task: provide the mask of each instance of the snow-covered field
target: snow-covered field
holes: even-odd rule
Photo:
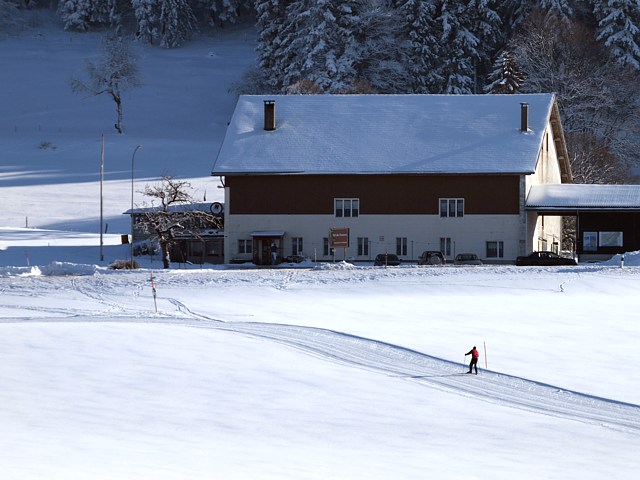
[[[0,441],[3,478],[20,479],[210,479],[318,479],[461,478],[470,475],[494,479],[568,478],[572,479],[635,478],[639,467],[640,411],[637,364],[640,329],[637,316],[639,267],[612,264],[549,269],[529,267],[356,267],[340,263],[305,269],[189,270],[117,272],[87,265],[51,264],[46,268],[3,267],[0,280]],[[475,344],[481,352],[479,376],[464,374],[464,354]],[[627,256],[627,265],[637,263],[634,255]],[[154,302],[150,275],[158,292]]]
[[[135,158],[136,206],[143,200],[138,191],[165,172],[193,180],[200,195],[211,201],[221,201],[217,181],[208,175],[234,104],[228,88],[255,55],[251,31],[235,30],[170,51],[140,46],[143,87],[125,96],[125,136],[113,133],[114,108],[106,98],[83,99],[70,93],[67,78],[83,73],[84,59],[98,56],[99,34],[65,34],[45,18],[32,31],[0,41],[0,275],[0,478],[37,480],[138,479],[439,479],[630,479],[638,476],[640,428],[638,286],[640,282],[640,255],[627,253],[623,269],[617,257],[609,263],[556,268],[498,266],[430,268],[407,265],[387,269],[342,263],[271,269],[202,268],[161,270],[159,261],[143,262],[144,269],[132,272],[107,270],[108,263],[129,257],[128,245],[119,245],[120,235],[129,232],[131,162],[137,144],[143,145]],[[107,229],[100,261],[99,236],[100,133],[106,136],[104,206]],[[481,350],[480,375],[465,375],[465,353],[475,344]]]

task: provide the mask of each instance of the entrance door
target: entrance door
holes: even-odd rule
[[[272,265],[277,263],[277,261],[274,263],[272,259],[272,246],[275,245],[275,253],[277,258],[281,258],[281,239],[276,237],[254,237],[254,252],[253,263],[257,265]]]

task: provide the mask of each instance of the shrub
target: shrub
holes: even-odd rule
[[[126,269],[138,269],[139,265],[135,260],[131,260],[127,259],[128,260],[117,260],[110,264],[108,268],[111,269],[117,270]]]

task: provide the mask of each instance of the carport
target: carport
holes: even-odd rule
[[[525,209],[541,215],[552,215],[576,218],[576,232],[575,245],[579,261],[596,261],[610,259],[614,254],[640,250],[640,185],[545,184],[532,187],[527,198]]]

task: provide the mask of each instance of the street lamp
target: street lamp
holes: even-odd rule
[[[134,205],[134,164],[135,156],[138,150],[142,145],[138,144],[135,148],[132,155],[131,166],[131,231],[130,254],[130,269],[133,269],[133,249],[134,227],[134,211],[133,213]]]

